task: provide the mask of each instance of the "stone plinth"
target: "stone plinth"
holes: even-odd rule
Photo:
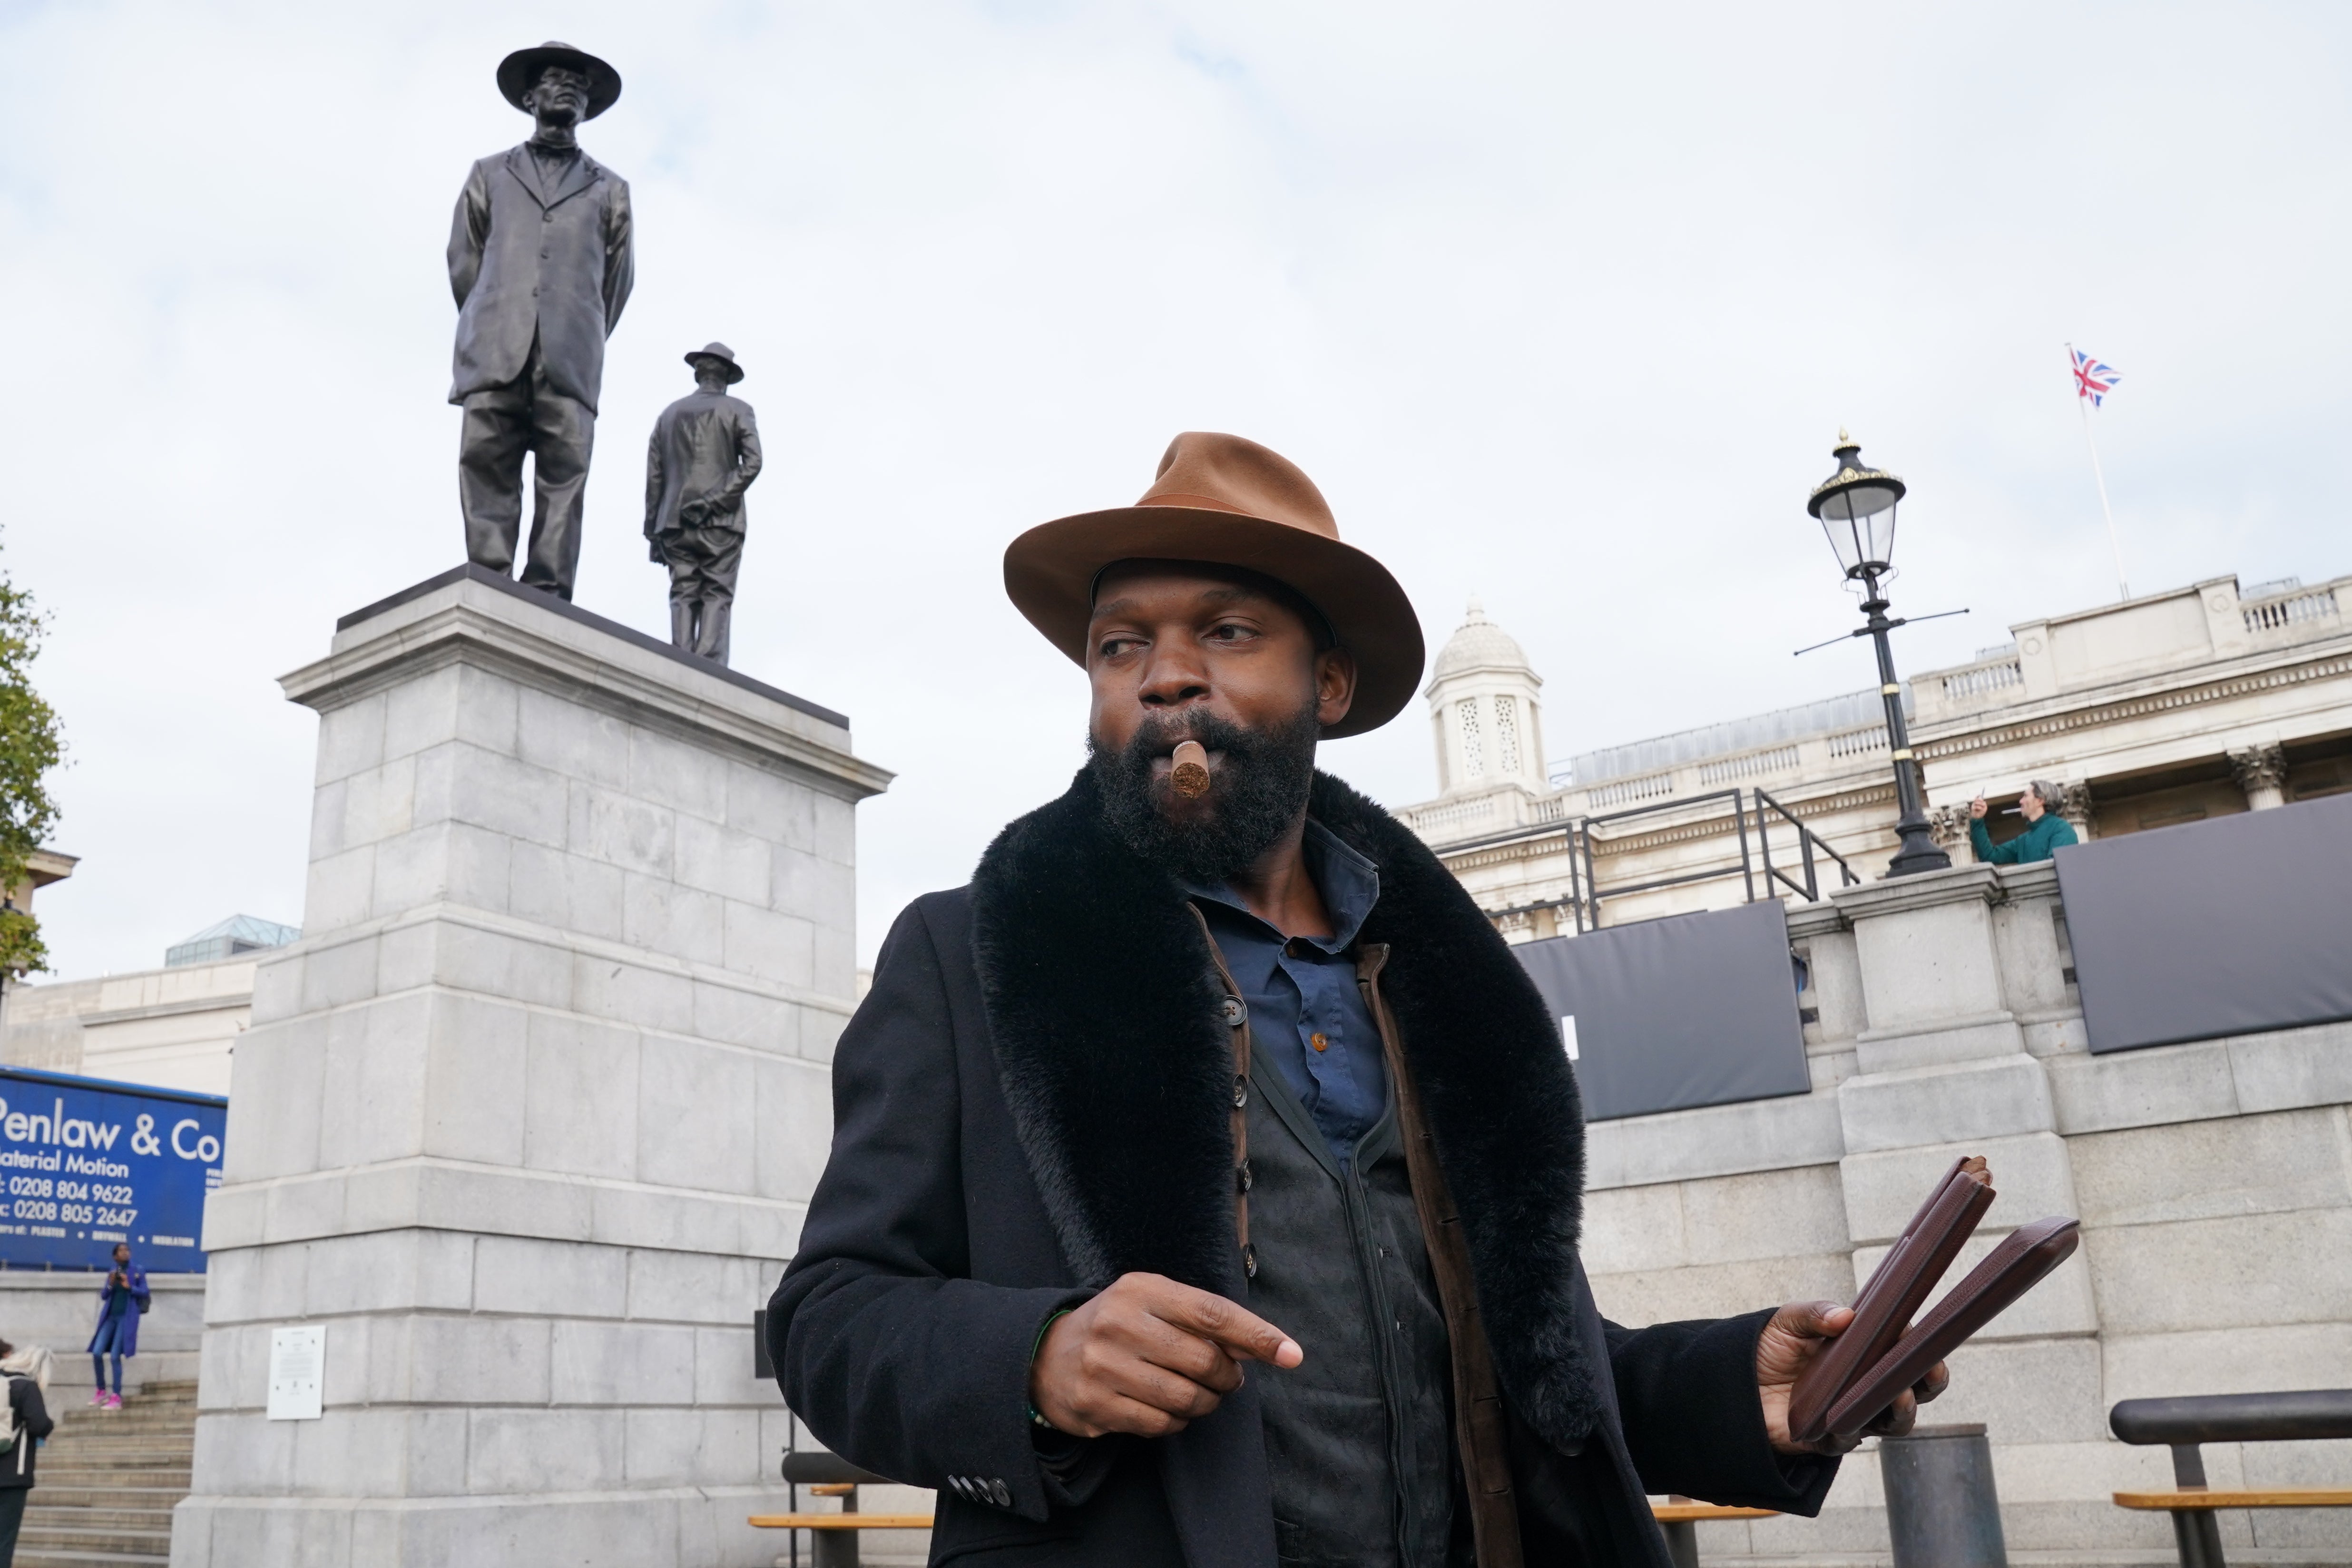
[[[789,1421],[773,1387],[754,1378],[750,1318],[788,1257],[830,1136],[828,1058],[853,1001],[854,805],[889,776],[852,755],[845,719],[468,567],[344,619],[329,657],[284,679],[288,695],[321,714],[303,941],[260,962],[251,1029],[236,1047],[225,1181],[206,1209],[210,1264],[193,1494],[174,1515],[174,1568],[416,1568],[449,1564],[711,1568],[773,1560],[744,1517],[784,1503],[773,1468]],[[270,1331],[295,1322],[327,1325],[322,1419],[266,1419]]]

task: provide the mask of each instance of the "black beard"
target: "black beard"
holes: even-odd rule
[[[1311,787],[1319,724],[1312,701],[1292,721],[1262,730],[1249,729],[1197,710],[1176,718],[1148,717],[1128,745],[1115,752],[1099,749],[1088,735],[1088,765],[1101,795],[1104,825],[1116,838],[1139,857],[1196,886],[1220,886],[1250,867],[1300,818]],[[1223,754],[1207,799],[1208,814],[1197,821],[1177,822],[1167,814],[1175,795],[1169,776],[1153,777],[1153,763],[1187,738]]]

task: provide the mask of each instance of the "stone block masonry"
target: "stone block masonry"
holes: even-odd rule
[[[2088,1052],[2054,869],[2048,863],[2009,868],[1979,866],[1861,885],[1790,910],[1791,946],[1806,962],[1811,1094],[1600,1123],[1591,1130],[1585,1257],[1602,1310],[1628,1324],[1715,1315],[1814,1296],[1850,1300],[1940,1173],[1960,1153],[1987,1156],[2000,1195],[1946,1288],[2013,1226],[2050,1213],[2081,1216],[2081,1252],[1952,1358],[1953,1387],[1930,1419],[1987,1424],[2011,1559],[2048,1568],[2104,1568],[2174,1560],[2168,1521],[2113,1507],[2112,1491],[2171,1484],[2166,1450],[2122,1446],[2106,1430],[2107,1409],[2126,1397],[2342,1386],[2352,1375],[2352,1026],[2337,1024],[2094,1057]],[[1702,1525],[1703,1560],[1750,1568],[1861,1568],[1890,1560],[1876,1462],[1867,1448],[1846,1463],[1819,1520],[1780,1519]],[[2331,1568],[2352,1561],[2352,1514],[2340,1510],[2226,1512],[2221,1522],[2231,1559]],[[2352,1476],[2352,1442],[2204,1446],[2213,1484],[2342,1484]]]
[[[174,1568],[418,1568],[444,1564],[726,1568],[772,1562],[777,1546],[743,1521],[785,1505],[773,1466],[790,1423],[773,1387],[755,1379],[749,1319],[789,1257],[830,1135],[829,1056],[854,999],[854,807],[890,776],[852,754],[846,719],[468,567],[344,619],[328,657],[285,678],[287,694],[321,716],[303,941],[261,963],[250,1030],[236,1048],[225,1184],[212,1198],[193,1495],[174,1513]],[[267,1419],[271,1330],[298,1322],[327,1326],[322,1417]]]

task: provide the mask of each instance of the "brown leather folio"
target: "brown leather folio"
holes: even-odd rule
[[[1859,1294],[1853,1321],[1800,1376],[1790,1398],[1790,1429],[1793,1440],[1805,1444],[1857,1434],[1926,1372],[2032,1288],[2074,1251],[2080,1237],[2077,1220],[2050,1217],[2018,1227],[1916,1325],[1913,1321],[1996,1197],[1985,1160],[1971,1156],[1957,1162],[1918,1210]]]

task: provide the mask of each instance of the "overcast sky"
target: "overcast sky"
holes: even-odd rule
[[[57,845],[83,861],[39,906],[60,977],[154,966],[167,944],[235,911],[299,921],[315,716],[283,700],[274,678],[323,654],[336,616],[459,562],[445,237],[468,163],[528,133],[491,80],[503,53],[556,35],[612,59],[626,89],[583,141],[632,184],[639,233],[636,292],[610,345],[578,603],[660,632],[666,580],[640,546],[644,433],[690,381],[678,355],[715,336],[739,350],[766,441],[735,626],[736,668],[852,715],[857,751],[899,774],[861,814],[861,954],[911,895],[960,882],[1001,823],[1056,793],[1081,755],[1083,680],[1003,599],[1001,549],[1034,521],[1134,500],[1179,429],[1243,432],[1297,459],[1414,597],[1434,653],[1475,593],[1536,661],[1553,757],[1868,685],[1860,645],[1791,658],[1853,616],[1805,500],[1841,423],[1907,481],[1897,610],[1974,612],[1898,635],[1906,669],[1964,659],[2019,620],[2112,599],[2116,583],[2064,363],[2070,338],[2125,374],[2096,426],[2133,587],[2352,573],[2343,488],[2352,10],[2342,6],[1195,4],[121,5],[0,3],[0,563],[54,618],[37,674],[68,737]],[[1435,791],[1420,704],[1381,732],[1327,748],[1325,763],[1393,805]]]

